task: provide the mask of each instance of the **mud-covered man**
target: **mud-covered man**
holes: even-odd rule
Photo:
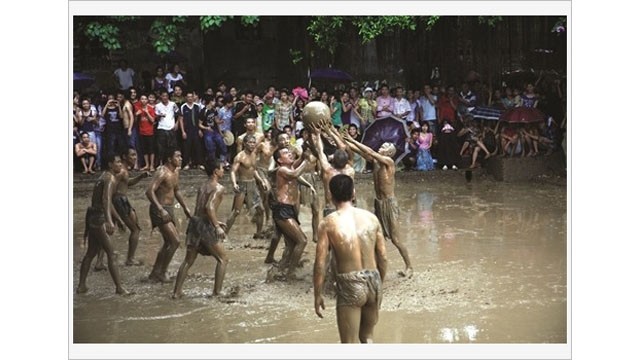
[[[299,190],[298,183],[298,179],[305,169],[307,164],[307,159],[303,160],[296,169],[293,167],[294,161],[294,155],[288,147],[284,147],[274,152],[274,159],[278,166],[276,173],[275,188],[275,198],[276,202],[272,207],[272,215],[279,232],[284,236],[286,244],[291,244],[282,259],[280,263],[281,268],[288,268],[287,273],[287,278],[293,278],[298,265],[307,242],[306,236],[302,230],[298,218]]]
[[[358,153],[368,161],[373,162],[373,175],[375,195],[374,205],[375,213],[381,223],[385,237],[390,239],[399,251],[405,264],[405,270],[399,273],[403,276],[411,277],[413,273],[412,267],[408,252],[405,245],[400,241],[398,224],[399,210],[395,193],[395,174],[396,170],[395,163],[392,157],[395,155],[396,149],[392,143],[387,142],[383,143],[377,152],[363,144],[355,140],[346,133],[345,139],[354,152]]]
[[[107,262],[109,271],[116,287],[116,293],[122,295],[126,295],[130,293],[122,287],[118,268],[116,267],[113,246],[109,237],[114,231],[114,223],[112,215],[119,216],[112,211],[112,197],[116,190],[117,176],[122,170],[123,165],[119,156],[115,156],[108,153],[105,159],[109,167],[99,178],[94,187],[91,201],[91,205],[87,210],[85,221],[88,240],[88,248],[81,265],[79,283],[76,293],[85,293],[89,290],[86,285],[86,280],[91,263],[93,259],[101,248],[107,255]]]
[[[224,229],[226,225],[218,220],[217,213],[219,206],[223,199],[224,187],[219,182],[224,174],[223,164],[217,159],[208,159],[205,168],[208,178],[198,190],[194,215],[190,218],[187,230],[187,251],[183,262],[177,274],[173,298],[182,298],[182,286],[190,268],[199,254],[214,257],[217,262],[215,273],[213,296],[220,295],[228,261],[228,258],[222,243],[226,235]]]
[[[342,343],[371,343],[374,327],[378,320],[378,314],[382,298],[382,282],[386,276],[387,261],[384,237],[380,223],[374,215],[367,211],[352,206],[354,191],[353,178],[339,173],[330,180],[329,188],[336,211],[327,216],[320,224],[313,279],[316,314],[322,318],[321,309],[325,308],[323,296],[327,255],[330,250],[333,254],[336,268],[336,311],[339,334]]]
[[[233,202],[232,212],[227,222],[227,234],[229,234],[237,216],[241,213],[243,204],[246,204],[247,208],[251,210],[255,209],[254,217],[256,224],[256,232],[253,238],[257,238],[261,236],[264,219],[264,211],[257,184],[265,188],[268,186],[264,183],[267,179],[262,179],[256,169],[257,160],[255,151],[257,144],[255,136],[251,135],[246,135],[243,140],[244,144],[243,149],[234,159],[231,171],[231,179],[235,194]]]
[[[179,245],[179,236],[175,225],[174,208],[174,199],[177,200],[182,207],[187,218],[191,218],[191,214],[179,190],[179,170],[182,164],[182,158],[180,150],[168,151],[163,165],[156,172],[146,192],[146,196],[151,201],[149,213],[153,229],[158,226],[163,238],[163,244],[158,253],[152,271],[148,278],[153,281],[166,282],[171,281],[166,277],[166,272],[175,252]]]

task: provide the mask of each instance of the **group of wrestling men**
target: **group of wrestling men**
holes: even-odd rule
[[[208,160],[205,168],[208,178],[198,189],[194,215],[190,211],[179,190],[179,170],[182,164],[181,151],[171,151],[163,156],[163,165],[157,169],[146,191],[150,204],[149,213],[153,229],[157,226],[164,239],[148,279],[168,283],[167,269],[179,245],[179,237],[173,211],[176,199],[189,220],[186,233],[187,252],[176,277],[173,298],[181,298],[184,281],[198,254],[212,256],[217,260],[213,296],[221,294],[228,259],[223,244],[244,204],[252,210],[257,229],[254,238],[271,237],[271,242],[265,262],[274,264],[286,279],[293,279],[308,241],[297,220],[301,204],[311,206],[313,241],[317,243],[313,277],[316,314],[322,318],[320,308],[324,309],[323,290],[327,270],[331,266],[336,289],[338,328],[342,342],[370,342],[382,297],[381,288],[386,272],[386,252],[384,239],[388,237],[398,249],[405,263],[402,275],[411,276],[412,269],[407,250],[398,235],[398,208],[395,196],[395,146],[385,142],[377,152],[335,129],[331,124],[325,104],[313,102],[304,107],[305,126],[302,147],[293,146],[287,133],[279,134],[274,144],[271,131],[261,134],[255,132],[255,121],[248,118],[245,124],[247,132],[237,139],[238,152],[233,162],[230,176],[235,195],[231,214],[225,223],[218,220],[218,208],[223,199],[224,187],[219,183],[224,174],[224,164],[216,159]],[[131,232],[126,265],[141,265],[134,257],[140,231],[135,212],[126,198],[127,189],[151,173],[143,173],[132,179],[122,160],[130,164],[135,163],[135,151],[122,156],[110,156],[106,159],[109,167],[100,177],[94,187],[91,204],[87,211],[85,237],[88,241],[88,248],[81,265],[78,293],[87,292],[86,279],[92,260],[100,253],[106,253],[108,269],[116,286],[116,293],[124,295],[130,293],[122,287],[109,235],[113,235],[115,224],[127,226]],[[355,152],[372,163],[375,192],[375,214],[355,207],[354,171],[351,164]],[[325,193],[324,219],[320,221],[320,204],[315,188],[321,180]],[[275,262],[274,255],[281,237],[286,241],[280,262]],[[273,231],[265,231],[263,224],[271,218]],[[325,143],[336,150],[331,154],[325,153]],[[96,267],[103,266],[100,255]]]

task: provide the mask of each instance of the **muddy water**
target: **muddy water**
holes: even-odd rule
[[[396,194],[401,211],[401,239],[407,246],[416,272],[412,279],[401,278],[396,272],[404,267],[396,248],[388,241],[389,275],[384,284],[382,308],[374,339],[377,343],[565,343],[567,339],[567,275],[566,188],[564,184],[540,183],[507,184],[478,175],[468,184],[462,172],[437,172],[426,174],[398,173]],[[138,267],[124,267],[128,234],[116,232],[112,237],[118,256],[117,261],[125,286],[137,294],[124,298],[114,295],[114,287],[108,272],[89,272],[87,294],[73,296],[73,342],[79,343],[339,343],[335,315],[335,299],[326,296],[325,319],[318,319],[313,308],[312,269],[315,247],[310,240],[303,257],[309,260],[299,272],[301,280],[290,283],[265,281],[269,266],[263,264],[268,242],[250,239],[255,229],[248,215],[239,215],[226,246],[230,259],[224,284],[228,297],[211,299],[215,261],[210,257],[198,257],[184,285],[185,298],[177,301],[170,298],[174,284],[152,284],[145,281],[161,243],[161,237],[157,230],[151,234],[147,199],[143,196],[146,180],[130,190],[129,199],[138,211],[142,232],[137,255],[146,264]],[[80,262],[86,249],[81,245],[85,210],[88,205],[92,182],[86,180],[74,182],[73,217],[73,288],[77,286]],[[358,178],[356,189],[360,207],[373,210],[371,178]],[[197,186],[205,176],[184,174],[181,187],[188,204],[193,208]],[[170,276],[175,276],[185,253],[184,244],[176,253],[169,268]],[[309,239],[311,235],[309,208],[303,207],[300,218]],[[225,219],[230,211],[232,194],[228,192],[222,204],[220,218]],[[183,241],[186,221],[182,212],[175,209]],[[223,184],[230,188],[228,178]]]

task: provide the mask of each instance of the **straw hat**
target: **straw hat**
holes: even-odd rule
[[[223,140],[225,144],[225,145],[229,146],[233,145],[234,141],[234,137],[231,131],[225,131],[223,134]]]

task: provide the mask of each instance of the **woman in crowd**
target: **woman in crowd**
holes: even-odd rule
[[[421,130],[417,140],[418,146],[418,151],[416,163],[416,169],[420,171],[427,171],[434,170],[435,168],[432,156],[430,150],[432,145],[433,139],[433,135],[430,130],[428,121],[423,121],[421,124]]]

